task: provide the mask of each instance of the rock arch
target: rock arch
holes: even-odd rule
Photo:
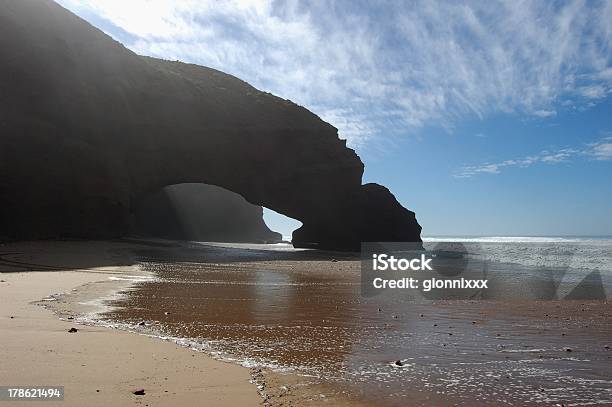
[[[199,66],[138,56],[51,0],[23,0],[3,3],[0,9],[0,117],[3,136],[0,140],[0,234],[13,238],[51,237],[60,236],[95,237],[119,236],[127,232],[132,205],[146,194],[172,184],[196,182],[217,185],[243,195],[250,203],[265,206],[304,223],[294,234],[294,245],[346,250],[358,249],[361,240],[420,241],[420,228],[413,213],[402,207],[385,187],[374,184],[361,185],[363,163],[337,134],[337,129],[304,108],[289,101],[258,90],[243,81],[219,71]]]

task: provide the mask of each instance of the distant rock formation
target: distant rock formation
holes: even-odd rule
[[[183,183],[215,184],[237,193],[253,204],[264,206],[301,221],[304,225],[293,234],[293,245],[356,251],[361,241],[420,241],[420,228],[413,213],[403,208],[386,188],[373,184],[361,185],[363,165],[358,156],[336,135],[338,130],[304,108],[289,101],[258,90],[238,79],[211,68],[138,56],[91,25],[50,0],[2,1],[0,16],[0,236],[13,239],[68,237],[103,238],[120,236],[129,232],[132,214],[142,199],[168,185]]]
[[[165,187],[160,191],[142,200],[134,210],[134,234],[171,239],[203,241],[276,243],[282,240],[281,234],[270,230],[263,220],[263,208],[249,203],[240,195],[216,186],[201,184],[181,184]]]

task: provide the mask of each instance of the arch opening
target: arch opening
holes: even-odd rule
[[[275,231],[281,233],[283,241],[291,242],[293,232],[304,224],[298,220],[292,218],[265,207],[263,207],[263,218],[266,224],[270,229]]]
[[[219,186],[201,183],[182,183],[168,185],[153,193],[145,196],[137,202],[132,211],[132,234],[136,236],[180,240],[221,242],[262,243],[277,243],[283,241],[287,233],[300,226],[300,222],[270,210],[266,209],[271,228],[264,220],[264,207],[248,202],[242,195]],[[275,230],[278,226],[282,234]]]

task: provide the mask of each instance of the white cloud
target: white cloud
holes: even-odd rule
[[[612,137],[608,137],[597,143],[590,144],[590,155],[596,159],[601,161],[608,160],[612,159]]]
[[[514,112],[541,118],[553,117],[570,98],[572,106],[587,106],[609,95],[612,88],[612,23],[612,2],[585,2],[577,0],[562,3],[506,0],[493,2],[424,2],[409,6],[401,2],[373,3],[369,6],[354,2],[247,1],[79,0],[57,0],[81,15],[92,13],[111,23],[105,30],[123,38],[126,45],[138,53],[210,66],[235,75],[262,89],[304,105],[335,125],[354,147],[361,145],[382,131],[400,133],[426,125],[435,125],[450,129],[462,118]]]
[[[577,92],[586,98],[591,99],[600,99],[605,97],[610,91],[606,86],[600,85],[590,85],[586,86],[578,87]]]
[[[612,159],[612,137],[606,137],[596,142],[588,144],[582,148],[564,148],[552,151],[544,150],[538,154],[518,159],[513,159],[507,160],[497,163],[487,163],[479,165],[467,165],[462,167],[452,175],[456,178],[470,178],[476,175],[484,173],[493,174],[500,174],[502,169],[513,167],[525,168],[537,164],[551,164],[566,163],[577,158],[589,158],[601,161]]]
[[[553,117],[557,115],[556,111],[552,110],[546,110],[542,109],[540,110],[536,110],[532,112],[532,114],[538,117],[544,118],[549,117]]]

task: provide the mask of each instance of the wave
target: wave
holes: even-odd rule
[[[422,238],[424,242],[463,242],[486,243],[575,243],[608,242],[612,243],[612,237],[599,237],[595,236],[591,237],[562,237],[540,236],[457,236],[437,236],[433,237],[424,237]]]

